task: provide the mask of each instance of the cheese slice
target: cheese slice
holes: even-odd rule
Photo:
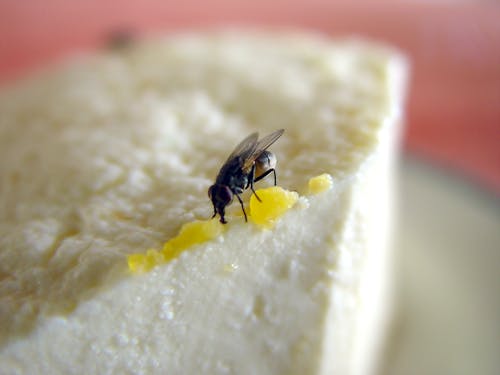
[[[391,174],[400,117],[405,69],[404,58],[388,48],[351,40],[333,42],[318,36],[295,34],[231,33],[174,36],[75,61],[4,90],[0,98],[0,366],[3,373],[84,374],[124,373],[173,374],[362,374],[374,373],[390,305],[389,291]],[[282,127],[286,133],[270,148],[277,156],[278,185],[299,195],[269,226],[244,221],[238,202],[231,204],[224,229],[214,237],[187,243],[186,250],[139,273],[129,271],[126,256],[160,248],[176,237],[183,225],[210,218],[213,209],[206,192],[229,153],[247,135],[258,130],[262,136]],[[271,177],[255,184],[259,189],[272,185]],[[248,208],[250,197],[247,191],[243,198]]]

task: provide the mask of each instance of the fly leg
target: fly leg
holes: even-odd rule
[[[276,173],[274,168],[271,168],[256,178],[255,177],[254,182],[257,182],[264,178],[272,172],[274,175],[274,186],[278,185],[277,184]]]
[[[223,224],[227,224],[227,221],[225,220],[224,213],[221,213],[220,218],[220,222]]]
[[[248,221],[247,218],[246,212],[245,211],[243,202],[239,195],[240,194],[235,194],[237,197],[239,201],[244,215],[245,221],[246,222]]]
[[[250,185],[251,190],[259,202],[263,202],[261,200],[256,193],[253,186],[254,182],[258,180],[255,180],[255,165],[254,163],[250,172],[248,184]],[[247,186],[248,188],[248,185]]]

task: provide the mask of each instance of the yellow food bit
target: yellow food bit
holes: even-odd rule
[[[165,243],[161,251],[153,249],[148,250],[146,253],[132,254],[128,256],[128,265],[130,270],[134,273],[141,273],[146,272],[156,266],[167,262],[177,257],[183,251],[194,245],[208,241],[220,235],[224,231],[224,226],[216,219],[205,221],[196,221],[184,224],[181,229],[178,235]]]
[[[297,193],[285,190],[283,188],[276,186],[257,190],[256,192],[261,201],[260,203],[254,193],[250,200],[250,220],[258,225],[269,229],[273,227],[277,219],[281,216],[295,204],[299,197]]]
[[[332,177],[328,174],[324,173],[324,174],[319,175],[310,179],[308,183],[309,193],[312,194],[317,194],[327,190],[331,188],[333,184]]]
[[[238,265],[233,263],[229,264],[225,264],[223,267],[224,272],[229,273],[231,273],[238,269]]]

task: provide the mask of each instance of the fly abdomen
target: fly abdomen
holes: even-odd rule
[[[260,156],[255,160],[255,177],[257,178],[265,174],[267,171],[275,169],[277,161],[276,156],[271,152],[266,150],[262,152]]]

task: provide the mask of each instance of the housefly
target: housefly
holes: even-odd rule
[[[271,173],[274,173],[274,185],[276,185],[276,174],[275,170],[276,162],[276,158],[274,154],[267,150],[283,133],[285,129],[280,129],[266,136],[259,140],[257,131],[250,135],[241,142],[230,155],[220,170],[213,185],[208,189],[208,194],[213,204],[214,212],[212,218],[219,214],[221,223],[227,223],[225,219],[225,207],[231,203],[235,194],[239,201],[246,221],[247,217],[242,200],[240,196],[246,188],[250,188],[260,202],[260,199],[255,192],[254,187],[254,183],[262,179]]]

